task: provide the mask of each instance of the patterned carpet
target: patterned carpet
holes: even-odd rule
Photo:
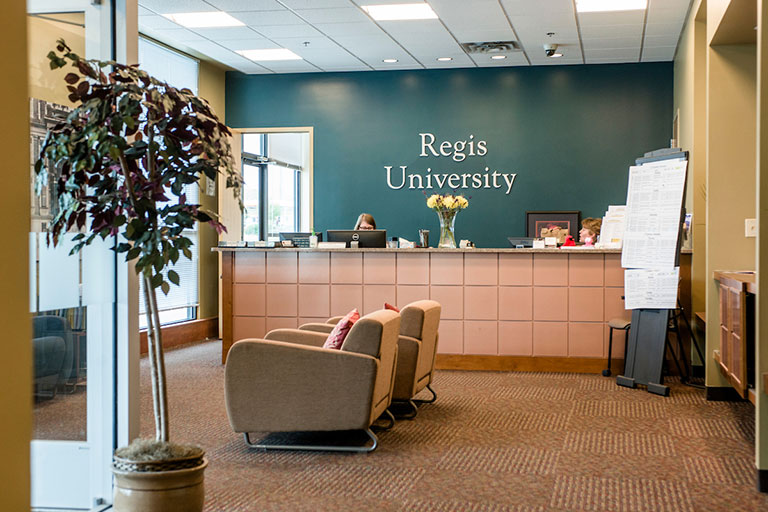
[[[439,395],[436,403],[422,406],[415,421],[399,421],[392,430],[379,433],[380,447],[372,454],[332,454],[308,452],[263,452],[245,447],[242,436],[231,431],[226,417],[223,392],[223,366],[219,363],[220,343],[208,342],[167,352],[167,365],[172,439],[200,444],[208,453],[209,467],[206,473],[206,511],[467,511],[471,512],[542,511],[768,511],[768,497],[754,490],[754,409],[749,403],[706,402],[702,391],[671,382],[671,397],[665,398],[616,386],[613,379],[592,375],[565,374],[438,371],[433,386]],[[142,432],[147,436],[154,434],[149,386],[142,385]],[[142,360],[142,383],[148,383],[148,361]]]

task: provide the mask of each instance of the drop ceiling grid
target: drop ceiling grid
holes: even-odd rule
[[[642,47],[642,61],[672,60],[691,0],[649,0],[647,11],[635,11],[575,14],[575,0],[425,0],[439,16],[439,20],[374,22],[359,5],[403,3],[407,0],[139,0],[140,31],[171,45],[175,42],[245,73],[274,73],[319,71],[483,67],[623,62],[639,62]],[[186,29],[164,18],[162,14],[185,12],[209,12],[224,10],[247,25],[243,27]],[[507,54],[505,60],[491,61],[488,55],[466,55],[458,43],[495,41],[516,39],[526,51]],[[286,47],[303,57],[303,61],[255,63],[237,54],[236,50]],[[544,54],[543,45],[548,42],[558,43],[564,57],[550,60]],[[382,63],[385,58],[399,59],[395,64]],[[437,57],[452,57],[453,61],[437,62]],[[551,39],[546,32],[556,32]]]

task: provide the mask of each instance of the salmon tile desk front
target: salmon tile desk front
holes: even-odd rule
[[[456,250],[409,250],[373,249],[342,250],[217,248],[222,254],[222,361],[233,341],[261,337],[272,328],[291,327],[344,314],[356,306],[363,315],[382,308],[386,302],[402,307],[415,300],[431,298],[442,304],[442,315],[438,353],[444,356],[477,356],[531,358],[590,358],[599,361],[607,356],[607,321],[618,316],[630,319],[631,313],[623,308],[623,272],[618,251],[577,251],[494,249]],[[620,333],[614,348],[614,357],[622,357],[624,343]],[[535,369],[546,369],[539,360]]]

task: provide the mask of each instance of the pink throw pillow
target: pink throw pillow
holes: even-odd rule
[[[355,308],[342,318],[333,329],[324,343],[323,348],[330,349],[340,349],[347,335],[356,321],[361,317],[357,309]]]
[[[398,313],[400,312],[400,309],[398,308],[397,307],[385,302],[384,308],[386,309],[384,310],[390,310],[394,311]]]

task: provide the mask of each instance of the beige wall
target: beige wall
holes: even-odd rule
[[[686,210],[693,215],[692,307],[692,313],[705,311],[706,263],[706,71],[706,2],[696,0],[692,7],[681,38],[674,64],[674,110],[679,116],[679,143],[681,148],[689,152],[688,181],[686,195]]]
[[[57,39],[63,38],[71,48],[73,52],[85,56],[84,19],[84,13],[71,13],[67,14],[51,15],[70,23],[59,22],[33,16],[28,17],[29,93],[30,97],[69,106],[68,92],[64,86],[63,77],[65,73],[62,69],[50,70],[47,53],[55,48]],[[81,26],[71,25],[78,22]]]
[[[768,167],[768,0],[759,0],[758,5],[758,71],[757,76],[759,92],[757,96],[758,134],[756,174],[757,178],[758,223],[757,282],[758,288],[756,310],[756,359],[757,365],[756,374],[758,378],[756,384],[756,467],[764,471],[768,471],[768,390],[760,376],[768,373],[768,300],[760,299],[768,294],[768,279],[760,279],[761,273],[768,268],[768,180],[763,177],[761,170]]]
[[[744,220],[755,217],[755,167],[756,49],[754,45],[727,45],[708,48],[707,109],[708,113],[707,156],[707,273],[707,386],[727,386],[712,357],[712,352],[719,347],[719,325],[718,288],[711,277],[714,270],[755,270],[755,238],[746,238],[744,234]]]
[[[0,280],[6,293],[0,294],[0,318],[3,328],[3,356],[8,362],[0,373],[0,408],[3,418],[0,434],[0,452],[4,457],[4,463],[0,467],[0,500],[4,512],[30,511],[30,448],[32,409],[31,387],[32,377],[31,326],[28,304],[28,234],[30,222],[29,130],[29,115],[27,81],[26,23],[25,2],[10,2],[4,6],[2,29],[0,33],[0,47],[15,49],[4,53],[4,72],[7,79],[0,81],[0,97],[4,99],[3,120],[0,131],[4,146],[4,178],[0,193],[0,215],[4,217],[3,242],[6,250],[0,251]]]
[[[218,255],[211,252],[211,248],[217,245],[218,237],[216,231],[208,226],[200,226],[199,239],[199,319],[209,318],[218,316]],[[218,116],[224,121],[225,105],[225,71],[209,63],[201,61],[199,73],[198,94],[209,102]],[[210,211],[218,212],[218,187],[215,196],[209,196],[203,192],[200,196],[202,206]]]

